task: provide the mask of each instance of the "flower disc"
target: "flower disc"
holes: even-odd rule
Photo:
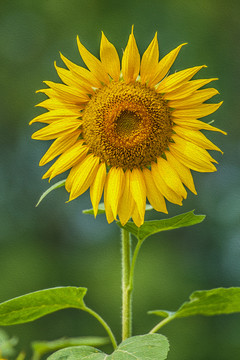
[[[113,82],[108,86],[104,87],[96,92],[87,105],[82,116],[83,126],[83,137],[91,152],[97,156],[109,166],[119,166],[125,169],[139,168],[144,166],[148,166],[160,156],[161,156],[166,149],[171,138],[173,125],[167,101],[162,98],[162,95],[140,83],[135,83],[127,84],[123,82]]]

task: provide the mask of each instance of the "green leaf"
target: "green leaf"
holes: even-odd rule
[[[105,208],[104,203],[99,203],[98,210],[98,214],[105,214]],[[89,209],[88,209],[81,211],[85,214],[89,214],[94,215],[94,213],[93,208]],[[146,207],[145,210],[148,211],[153,209],[153,207],[151,205],[147,204],[146,203]]]
[[[141,335],[132,337],[122,342],[119,346],[109,358],[109,360],[144,360],[149,359],[158,360],[162,360],[166,359],[169,349],[169,345],[168,341],[166,337],[160,334],[148,334],[146,335]]]
[[[65,179],[63,180],[62,180],[56,183],[47,189],[41,196],[39,200],[36,205],[36,208],[48,194],[54,190],[61,187],[65,185],[66,179]]]
[[[190,301],[185,302],[176,312],[167,314],[166,310],[157,310],[149,312],[149,313],[164,317],[167,315],[173,318],[171,319],[199,315],[203,315],[208,316],[233,313],[240,312],[240,287],[233,287],[231,288],[219,288],[208,290],[196,291],[190,295]]]
[[[47,358],[47,360],[82,360],[80,359],[89,360],[105,360],[106,358],[106,354],[95,348],[88,346],[78,346],[74,347],[71,347],[60,350],[54,353]]]
[[[57,288],[47,289],[31,293],[9,300],[0,304],[0,325],[11,325],[29,322],[56,311],[63,309],[70,308],[85,309],[85,305],[83,299],[87,291],[87,288],[67,287],[55,287]]]
[[[33,360],[37,360],[47,353],[59,350],[64,348],[76,346],[84,346],[89,345],[97,347],[109,344],[109,338],[105,337],[91,337],[86,336],[86,337],[67,338],[63,338],[52,341],[36,341],[32,342],[32,348],[34,352],[33,359]]]
[[[47,360],[74,360],[78,359],[91,360],[154,360],[165,360],[167,356],[169,349],[169,344],[167,339],[165,336],[158,334],[149,334],[145,335],[136,336],[129,338],[121,343],[115,351],[110,355],[108,355],[92,347],[85,346],[77,347],[73,347],[65,349],[58,351],[50,356]]]
[[[200,223],[205,219],[205,215],[195,215],[194,210],[189,212],[182,214],[176,216],[168,219],[159,220],[145,221],[143,225],[138,228],[133,222],[129,222],[124,226],[121,225],[120,222],[116,223],[121,227],[130,232],[135,236],[141,241],[145,240],[148,237],[153,234],[161,232],[194,225]]]

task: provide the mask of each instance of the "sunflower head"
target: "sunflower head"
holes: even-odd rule
[[[61,55],[66,68],[55,67],[62,83],[45,82],[48,87],[39,91],[45,93],[49,98],[37,105],[49,110],[30,121],[46,123],[45,127],[35,132],[32,137],[39,140],[54,140],[52,144],[41,160],[39,165],[43,165],[58,157],[43,177],[50,179],[70,169],[65,185],[69,195],[69,200],[74,200],[90,188],[90,194],[95,216],[103,193],[107,220],[111,222],[118,217],[123,226],[131,217],[137,226],[141,226],[144,221],[146,199],[158,211],[167,213],[166,200],[182,206],[182,200],[187,197],[186,188],[196,194],[191,170],[202,172],[216,171],[215,162],[207,150],[221,150],[204,136],[201,130],[206,130],[224,132],[198,119],[210,114],[217,110],[222,103],[211,103],[205,102],[219,92],[213,88],[201,88],[216,78],[192,80],[193,76],[205,66],[196,66],[167,75],[183,44],[179,46],[159,60],[157,33],[141,58],[137,46],[132,29],[121,63],[115,48],[102,32],[100,51],[100,60],[91,54],[77,38],[77,42],[80,54],[88,69],[77,65]]]

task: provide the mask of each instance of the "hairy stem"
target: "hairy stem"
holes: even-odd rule
[[[132,289],[130,286],[130,279],[131,257],[131,242],[130,233],[126,230],[122,228],[122,341],[130,337],[131,337],[132,329]]]
[[[133,291],[133,287],[134,275],[135,266],[138,254],[141,246],[143,242],[143,241],[138,240],[138,242],[135,248],[133,253],[131,266],[130,270],[129,281],[129,285],[130,291]]]

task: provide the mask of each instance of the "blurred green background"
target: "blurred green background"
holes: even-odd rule
[[[208,215],[203,224],[154,236],[145,242],[137,264],[134,298],[134,335],[149,331],[159,320],[146,314],[147,310],[160,308],[174,310],[195,290],[235,286],[240,286],[240,185],[239,60],[240,56],[239,37],[240,25],[239,21],[240,5],[239,0],[167,0],[125,0],[121,1],[99,0],[0,0],[0,41],[1,143],[0,202],[0,302],[42,288],[69,285],[89,287],[86,303],[101,314],[111,326],[120,340],[120,249],[119,230],[116,224],[108,225],[103,214],[95,219],[89,215],[83,215],[82,210],[90,207],[89,193],[66,205],[67,194],[63,188],[51,194],[38,208],[34,207],[41,193],[49,187],[48,181],[40,179],[47,169],[38,167],[38,162],[48,147],[47,142],[31,141],[31,134],[37,129],[37,125],[28,126],[28,122],[43,111],[33,106],[45,98],[42,94],[35,94],[36,90],[42,87],[42,80],[58,80],[53,64],[55,59],[60,66],[59,50],[72,61],[82,64],[76,45],[76,34],[91,52],[98,56],[101,31],[114,43],[120,55],[125,48],[132,24],[141,55],[157,31],[161,56],[183,42],[188,42],[188,46],[183,48],[173,68],[178,70],[197,65],[207,64],[208,68],[201,71],[200,77],[219,77],[219,81],[214,84],[220,92],[215,101],[225,100],[223,106],[208,121],[216,119],[216,126],[228,132],[227,137],[217,133],[208,135],[225,153],[213,154],[219,162],[217,173],[194,174],[198,197],[190,194],[182,207],[168,205],[170,217],[196,208],[196,213]],[[197,317],[179,320],[168,325],[161,331],[170,339],[171,349],[168,360],[236,360],[240,358],[240,314],[210,318]],[[104,331],[90,315],[72,310],[65,310],[28,324],[6,328],[10,335],[16,335],[20,340],[18,348],[29,352],[29,342],[33,340],[52,340],[62,336],[105,335]],[[153,211],[148,217],[159,219],[164,216]]]

